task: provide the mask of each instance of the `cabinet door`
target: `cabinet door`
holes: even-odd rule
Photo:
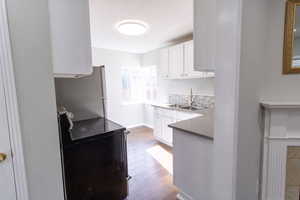
[[[189,42],[184,43],[184,76],[188,78],[194,78],[201,77],[203,72],[195,71],[194,66],[194,45],[193,41],[189,41]]]
[[[197,71],[215,71],[215,55],[216,33],[216,0],[194,0],[194,42],[195,56],[194,58],[195,62],[194,66]]]
[[[184,69],[184,65],[183,50],[184,52],[183,44],[178,44],[180,45],[176,45],[169,48],[169,70],[170,78],[181,78],[183,77]]]
[[[164,117],[163,120],[163,138],[167,143],[168,145],[172,146],[173,142],[173,129],[167,126],[170,124],[174,123],[175,120],[172,118],[168,117]]]
[[[54,73],[57,76],[64,76],[87,75],[92,73],[92,63],[91,48],[89,12],[89,1],[85,0],[49,0],[49,9],[51,30],[52,50]]]
[[[159,72],[161,77],[165,79],[169,77],[169,49],[167,48],[160,50],[159,68]]]
[[[154,135],[156,138],[161,139],[163,138],[162,121],[161,116],[159,115],[157,110],[155,110],[154,115]]]

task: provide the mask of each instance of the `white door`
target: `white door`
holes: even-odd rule
[[[178,44],[180,45],[176,45],[169,48],[169,70],[170,78],[174,78],[174,79],[178,78],[182,78],[183,77],[184,69],[184,60],[183,56],[184,56],[183,50],[184,52],[183,45],[184,44]]]
[[[0,76],[0,199],[7,200],[16,200],[16,195],[13,169],[11,155],[11,148],[10,144],[9,131],[7,117],[7,112],[5,100],[3,84],[3,81]]]

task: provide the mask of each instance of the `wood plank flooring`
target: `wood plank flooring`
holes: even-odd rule
[[[171,152],[171,148],[158,142],[154,139],[152,129],[146,128],[136,128],[130,130],[131,132],[128,136],[128,156],[129,174],[132,178],[129,182],[129,195],[127,200],[176,200],[176,196],[178,192],[177,188],[172,184],[172,175],[156,160],[151,156],[147,150],[153,147],[162,147],[165,151]]]

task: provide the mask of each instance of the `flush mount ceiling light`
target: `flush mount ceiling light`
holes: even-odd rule
[[[148,30],[149,28],[148,24],[142,21],[136,20],[124,20],[116,24],[116,29],[122,34],[132,36],[137,36],[145,34]]]

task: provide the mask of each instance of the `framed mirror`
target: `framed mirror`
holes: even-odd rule
[[[283,74],[295,74],[300,73],[300,0],[287,0],[286,6],[285,27],[284,41],[283,62]]]

